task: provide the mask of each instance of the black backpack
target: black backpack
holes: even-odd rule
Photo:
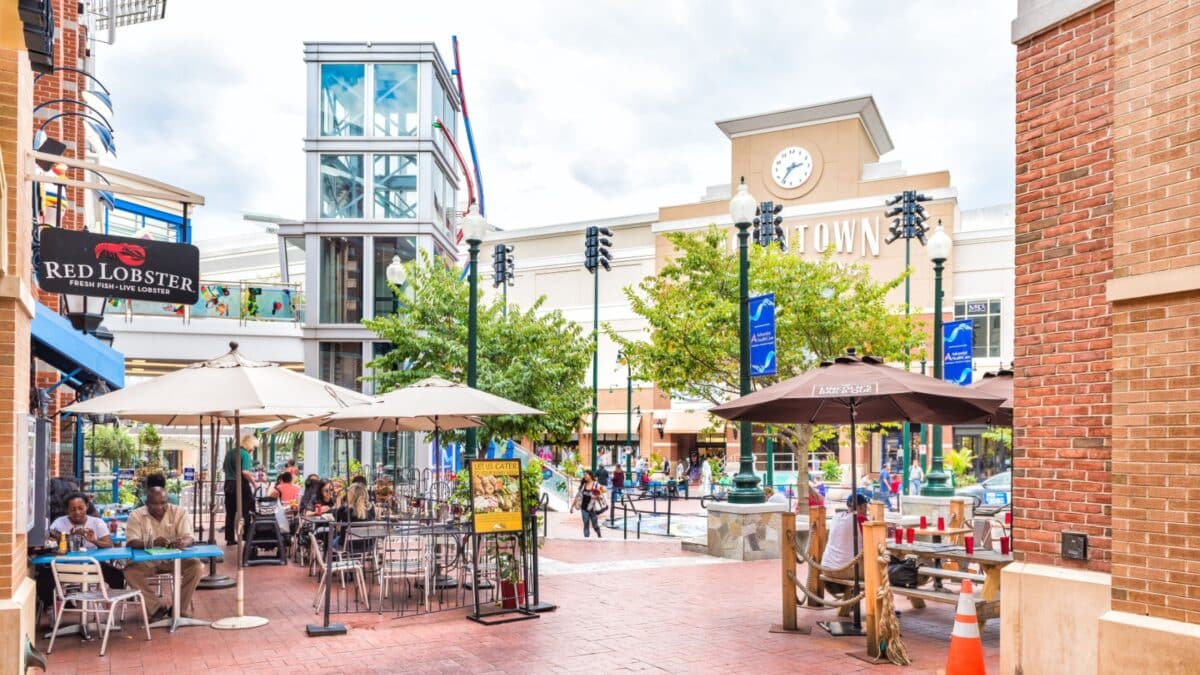
[[[918,572],[919,562],[914,558],[907,558],[905,560],[889,564],[888,569],[888,576],[889,584],[896,587],[915,588],[918,584]]]

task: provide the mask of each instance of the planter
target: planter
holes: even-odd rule
[[[523,603],[523,599],[525,595],[525,583],[522,581],[516,583],[502,580],[500,583],[501,601],[501,605],[503,609],[515,609]]]

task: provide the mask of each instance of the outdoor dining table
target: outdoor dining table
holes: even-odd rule
[[[985,579],[982,591],[982,599],[986,601],[996,600],[999,596],[1001,583],[1001,569],[1014,561],[1013,554],[1002,554],[991,549],[977,550],[970,554],[966,553],[965,547],[942,544],[917,543],[911,544],[898,544],[890,543],[888,548],[891,553],[913,555],[919,558],[935,560],[952,560],[958,562],[965,568],[967,564],[973,563],[978,564]]]
[[[152,623],[151,628],[167,627],[172,634],[181,626],[208,626],[210,622],[193,618],[181,616],[180,595],[182,559],[201,559],[222,558],[224,554],[220,546],[209,544],[195,544],[185,549],[173,549],[163,552],[151,552],[141,549],[132,549],[131,561],[135,563],[148,562],[173,561],[173,601],[171,618]]]

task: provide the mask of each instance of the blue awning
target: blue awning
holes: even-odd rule
[[[101,380],[112,390],[124,387],[124,373],[125,367],[123,354],[108,346],[91,336],[76,330],[67,319],[39,302],[31,326],[33,355],[65,374],[73,374],[72,379],[79,383]]]

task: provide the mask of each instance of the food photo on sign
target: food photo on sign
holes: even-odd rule
[[[522,527],[522,501],[519,460],[473,460],[468,463],[471,489],[471,501],[475,533],[505,532],[520,531]]]

